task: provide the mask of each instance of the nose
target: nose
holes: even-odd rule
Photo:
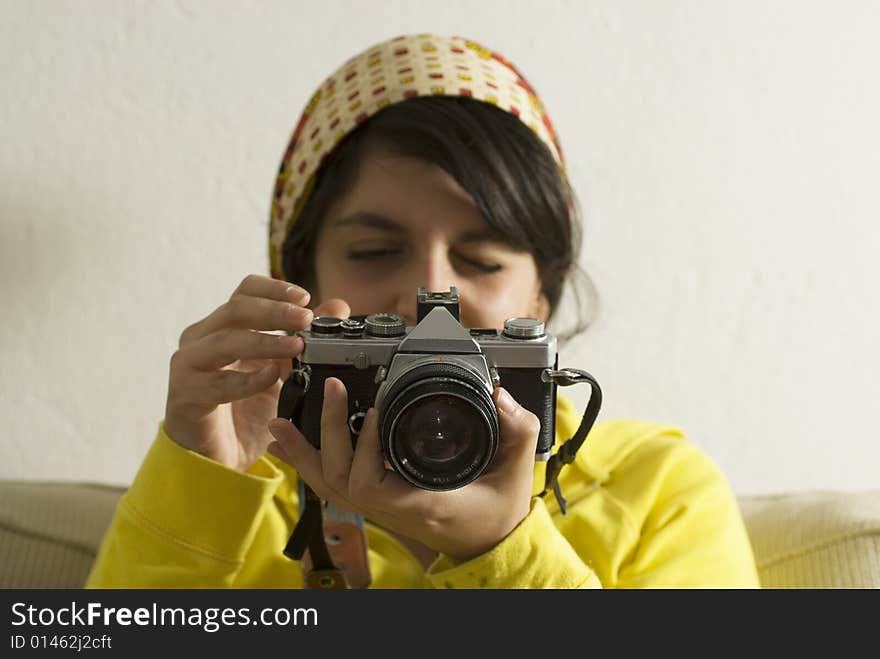
[[[444,246],[434,246],[413,260],[411,267],[405,273],[401,273],[401,277],[397,295],[395,312],[405,317],[408,324],[412,325],[416,324],[417,300],[417,290],[420,286],[428,292],[447,292],[453,286],[457,286],[461,291],[461,285],[456,280],[454,269]]]

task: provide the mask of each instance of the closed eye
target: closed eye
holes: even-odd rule
[[[355,261],[378,261],[384,259],[392,259],[402,256],[404,252],[404,248],[391,247],[386,248],[382,248],[351,250],[348,254],[348,258]],[[466,268],[471,268],[479,271],[480,273],[491,274],[501,271],[503,267],[497,263],[471,258],[458,253],[453,252],[452,257]]]
[[[498,264],[490,262],[486,262],[467,257],[460,254],[455,254],[456,258],[467,266],[475,268],[482,272],[489,274],[499,272],[502,268],[502,266]]]
[[[349,252],[348,257],[354,260],[366,260],[377,259],[401,255],[403,250],[399,248],[383,248],[381,249],[359,250]]]

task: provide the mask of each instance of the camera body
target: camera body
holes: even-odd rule
[[[544,375],[557,367],[556,338],[546,333],[542,322],[533,318],[508,318],[502,332],[493,328],[467,329],[461,326],[458,293],[454,286],[446,293],[430,293],[421,288],[417,290],[417,325],[410,327],[400,315],[384,313],[346,319],[317,316],[308,330],[299,332],[306,346],[296,363],[292,379],[299,384],[294,395],[282,388],[279,410],[294,422],[311,444],[320,449],[324,382],[329,376],[341,379],[348,390],[349,426],[354,441],[367,410],[374,405],[379,413],[379,431],[386,465],[414,484],[427,490],[451,490],[475,480],[490,464],[500,442],[497,413],[491,397],[495,386],[504,386],[518,403],[536,415],[541,424],[535,460],[549,459],[555,437],[556,382]]]

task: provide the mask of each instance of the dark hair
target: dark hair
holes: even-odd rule
[[[596,297],[593,284],[577,263],[582,240],[574,195],[547,146],[518,118],[485,102],[463,97],[437,97],[413,98],[384,108],[346,136],[333,150],[317,172],[313,190],[283,246],[283,266],[286,279],[310,287],[314,286],[315,267],[314,256],[321,221],[331,205],[354,183],[362,159],[369,150],[379,148],[401,156],[417,158],[439,166],[473,197],[489,227],[505,237],[513,248],[531,253],[553,318],[567,280],[572,279],[577,308],[575,326],[566,336],[584,330],[591,322],[583,303],[584,283]]]

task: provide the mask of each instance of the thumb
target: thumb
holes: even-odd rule
[[[530,473],[534,465],[536,445],[541,429],[540,421],[533,413],[519,405],[505,389],[497,387],[493,393],[493,398],[498,412],[500,436],[500,441],[498,458],[505,463],[511,462],[516,464],[516,468],[527,469]]]
[[[320,316],[328,316],[340,318],[349,318],[351,311],[349,306],[344,300],[336,298],[332,298],[324,301],[317,307],[313,311],[315,317]]]

